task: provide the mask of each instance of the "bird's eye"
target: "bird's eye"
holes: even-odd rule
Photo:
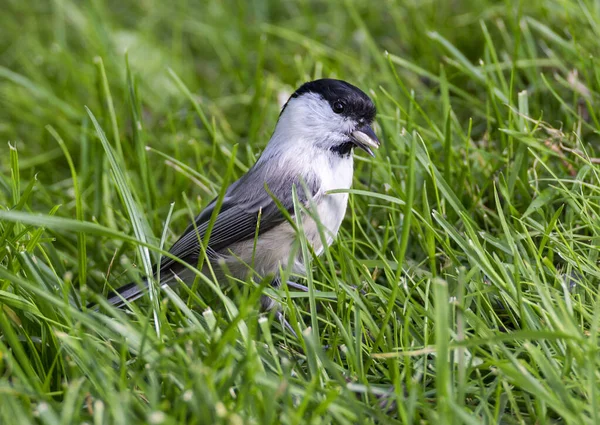
[[[339,101],[336,101],[333,105],[333,111],[338,114],[344,111],[345,106],[343,102]]]

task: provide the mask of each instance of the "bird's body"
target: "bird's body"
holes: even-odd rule
[[[212,228],[206,250],[208,260],[219,275],[226,273],[237,279],[245,279],[250,275],[273,276],[275,283],[280,269],[290,268],[293,272],[303,274],[304,264],[297,248],[297,235],[293,225],[285,217],[280,208],[286,209],[294,219],[293,187],[304,210],[301,214],[301,229],[317,255],[335,239],[345,214],[348,198],[348,193],[328,193],[334,190],[351,188],[353,173],[353,147],[358,146],[372,154],[371,147],[377,147],[379,143],[370,127],[375,115],[375,109],[370,99],[363,92],[347,83],[336,80],[319,80],[302,85],[292,96],[283,109],[272,137],[260,158],[248,172],[228,187]],[[200,247],[208,228],[217,203],[214,199],[201,213],[172,247],[170,253],[192,265],[198,264],[198,258],[202,251]],[[173,284],[177,279],[190,283],[196,275],[172,259],[166,258],[161,262],[160,273],[161,285]],[[132,283],[118,290],[108,301],[120,306],[124,300],[130,301],[142,295],[143,289]],[[275,304],[265,299],[262,308],[270,308]]]

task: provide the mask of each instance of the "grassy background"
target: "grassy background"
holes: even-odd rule
[[[600,170],[597,164],[600,88],[600,5],[589,0],[507,1],[229,1],[5,1],[0,19],[0,204],[0,423],[232,423],[430,423],[577,424],[600,423],[598,270]],[[240,284],[220,288],[207,279],[195,290],[178,289],[136,304],[130,314],[109,309],[98,314],[79,306],[143,273],[200,209],[228,182],[246,172],[268,140],[283,100],[303,81],[324,76],[346,79],[372,94],[378,108],[377,130],[384,144],[374,160],[357,154],[354,194],[338,242],[321,258],[313,260],[309,294],[266,290],[283,304],[285,314],[303,336],[297,340],[270,316],[260,317],[256,301],[265,287]]]

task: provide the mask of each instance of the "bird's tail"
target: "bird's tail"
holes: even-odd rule
[[[128,303],[135,301],[147,293],[148,289],[148,279],[147,277],[138,282],[131,282],[114,290],[110,291],[107,297],[107,302],[111,305],[117,308],[121,308]],[[161,289],[167,286],[175,284],[179,278],[185,282],[189,276],[185,271],[176,274],[170,269],[162,273],[159,285]],[[98,309],[96,303],[88,304],[88,308]]]
[[[147,279],[143,279],[140,283],[132,282],[121,287],[113,291],[109,294],[107,299],[108,303],[118,308],[123,307],[126,302],[132,302],[138,299],[144,295],[148,288],[148,283]]]
[[[112,291],[108,294],[107,301],[109,304],[117,308],[121,308],[128,302],[132,302],[143,296],[147,290],[148,286],[147,279],[144,278],[140,283],[132,282]],[[98,305],[93,302],[87,305],[88,309],[98,310]]]

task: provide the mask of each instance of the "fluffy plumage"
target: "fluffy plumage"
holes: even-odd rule
[[[290,255],[297,239],[294,229],[286,220],[270,194],[275,197],[287,211],[293,214],[292,189],[295,185],[301,203],[306,207],[315,206],[317,210],[301,217],[306,238],[319,255],[325,245],[331,244],[336,236],[346,211],[348,195],[343,193],[331,194],[330,190],[351,188],[353,168],[352,148],[357,146],[372,154],[371,147],[376,148],[379,143],[370,126],[377,112],[369,97],[359,89],[341,80],[323,79],[305,83],[293,94],[283,108],[271,139],[258,161],[245,175],[229,186],[211,232],[206,251],[214,269],[220,270],[223,263],[230,274],[239,279],[245,279],[250,271],[247,265],[254,264],[254,271],[261,276],[273,275],[275,283],[279,267],[291,267],[297,273],[303,272],[304,266],[298,255],[290,260]],[[169,251],[190,264],[197,264],[201,250],[199,245],[203,240],[216,204],[214,199],[196,218]],[[166,257],[160,267],[161,285],[173,284],[176,275],[185,282],[191,282],[194,276],[178,263]],[[113,305],[122,305],[124,300],[131,301],[142,296],[143,289],[132,283],[121,288],[108,299]],[[316,216],[326,231],[326,240],[322,242],[317,224],[310,215]],[[259,235],[255,245],[255,236],[260,211]],[[265,299],[262,308],[270,308],[274,304]]]

